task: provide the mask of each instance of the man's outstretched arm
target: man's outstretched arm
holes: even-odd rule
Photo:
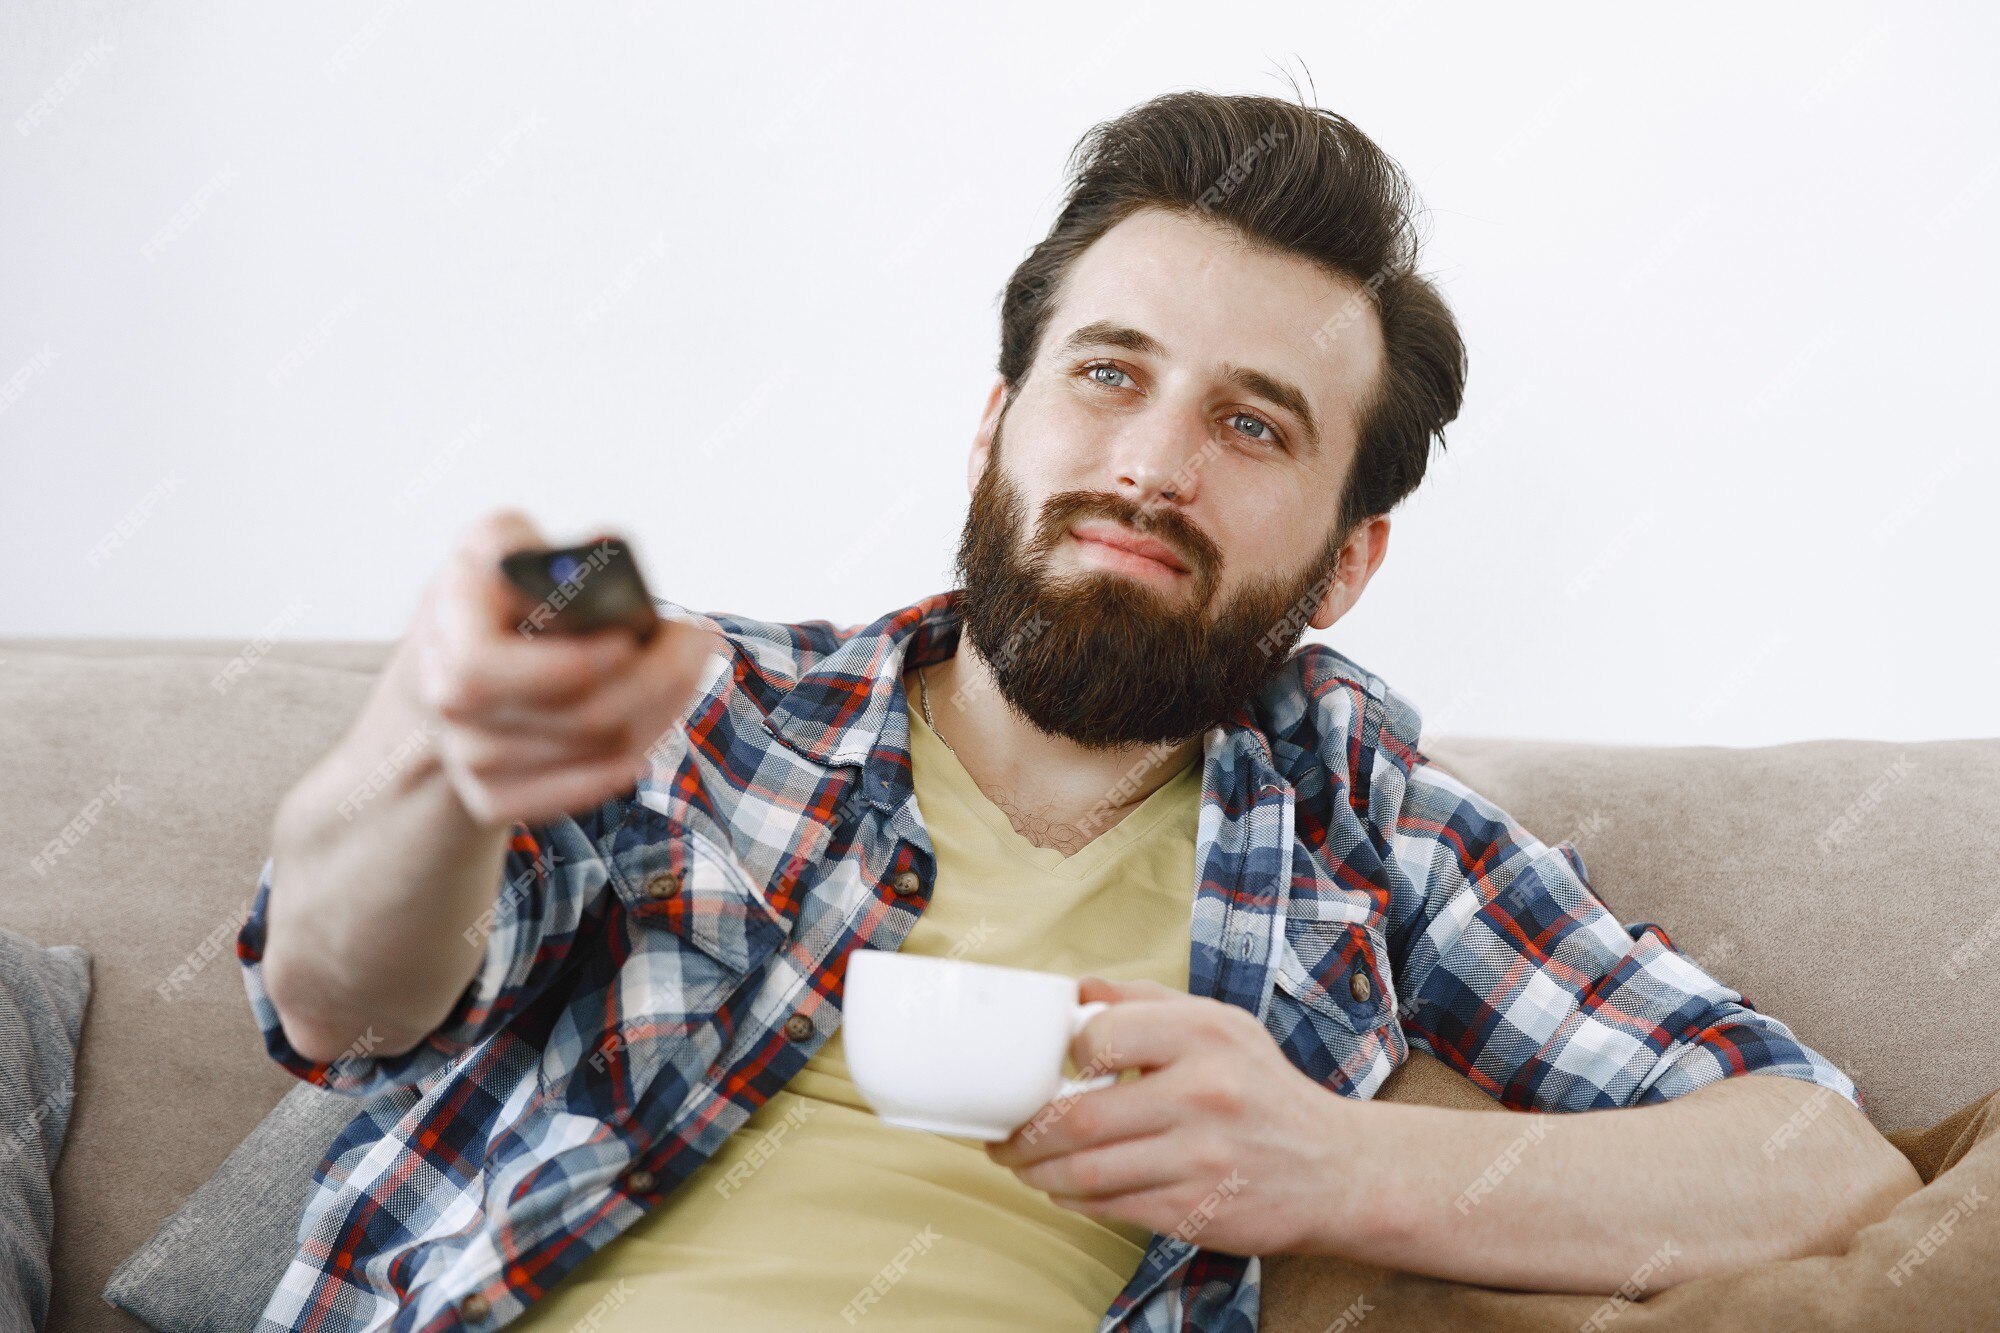
[[[1329,1098],[1342,1178],[1318,1194],[1327,1204],[1300,1251],[1338,1254],[1390,1268],[1496,1287],[1609,1294],[1621,1289],[1649,1291],[1771,1260],[1844,1252],[1852,1236],[1922,1185],[1916,1171],[1851,1102],[1824,1086],[1785,1076],[1746,1074],[1698,1089],[1674,1101],[1627,1108],[1554,1114],[1506,1114]]]

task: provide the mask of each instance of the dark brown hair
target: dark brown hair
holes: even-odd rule
[[[1363,287],[1362,303],[1338,313],[1312,336],[1321,348],[1344,320],[1375,314],[1386,344],[1386,369],[1365,403],[1358,404],[1359,451],[1340,498],[1336,546],[1363,517],[1386,513],[1420,485],[1434,440],[1443,447],[1443,429],[1460,411],[1466,372],[1465,350],[1455,320],[1435,286],[1415,270],[1419,251],[1414,194],[1401,168],[1347,119],[1333,112],[1266,96],[1181,91],[1161,95],[1089,130],[1073,149],[1065,169],[1071,183],[1052,230],[1014,270],[1002,294],[999,369],[1009,403],[1025,380],[1070,266],[1097,239],[1139,208],[1162,207],[1232,226],[1251,243],[1303,257]]]

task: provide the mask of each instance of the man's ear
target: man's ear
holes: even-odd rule
[[[969,455],[967,481],[969,494],[976,490],[979,477],[983,474],[990,454],[1007,386],[1004,377],[996,380],[984,409]]]
[[[1342,550],[1338,565],[1309,622],[1312,628],[1326,629],[1354,606],[1386,556],[1390,530],[1390,518],[1386,515],[1377,515],[1356,526]]]

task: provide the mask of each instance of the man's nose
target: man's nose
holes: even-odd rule
[[[1111,462],[1114,478],[1120,493],[1143,505],[1170,503],[1184,505],[1191,503],[1199,492],[1201,470],[1218,450],[1200,414],[1183,409],[1162,410],[1134,423],[1119,436]]]

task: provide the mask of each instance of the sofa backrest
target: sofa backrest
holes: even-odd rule
[[[1622,921],[1659,923],[1679,949],[1844,1069],[1857,1083],[1873,1123],[1885,1131],[1931,1124],[2000,1084],[2000,868],[2000,739],[1895,742],[1824,740],[1760,747],[1658,747],[1453,737],[1423,744],[1424,751],[1546,841],[1568,839],[1580,852],[1592,887]]]

